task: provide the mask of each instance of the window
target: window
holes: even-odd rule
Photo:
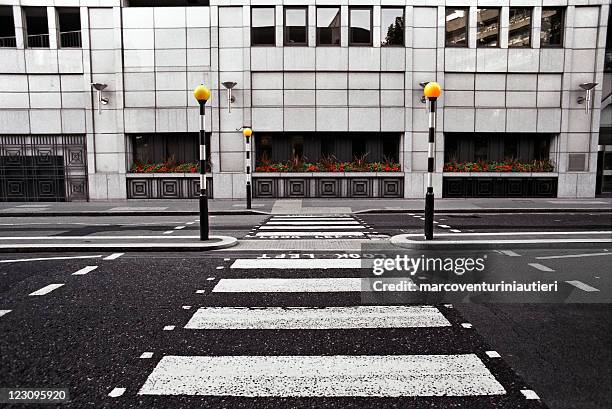
[[[404,8],[383,8],[381,10],[381,32],[385,38],[381,42],[381,46],[404,46]]]
[[[511,7],[509,10],[509,32],[508,47],[530,47],[531,43],[531,34],[532,8],[519,8]]]
[[[500,8],[479,8],[477,11],[477,47],[499,47],[499,32]]]
[[[262,7],[260,8],[251,8],[251,15],[252,24],[251,31],[251,44],[254,46],[275,46],[275,7]]]
[[[284,12],[284,20],[285,24],[284,31],[284,46],[308,46],[307,26],[308,28],[307,19],[307,7],[285,7]]]
[[[349,8],[349,45],[372,46],[372,8],[358,8]]]
[[[0,6],[0,47],[16,47],[15,27],[13,15],[13,11],[12,6]]]
[[[541,32],[541,47],[560,47],[563,45],[564,13],[562,8],[545,8],[542,9]]]
[[[57,8],[58,21],[59,25],[59,30],[60,48],[81,48],[81,31],[80,12],[78,8]]]
[[[28,48],[49,48],[49,33],[47,15],[47,7],[24,7],[23,11],[26,28],[27,40],[26,44]]]
[[[317,45],[340,46],[341,38],[341,14],[339,7],[317,7]]]
[[[209,6],[209,0],[128,0],[126,6],[131,7],[163,7],[186,6]]]
[[[446,47],[468,47],[468,18],[469,12],[467,8],[447,8],[446,9]]]
[[[166,133],[138,134],[132,135],[133,160],[138,163],[147,164],[163,163],[165,162],[177,164],[198,162],[199,142],[198,133]],[[210,133],[206,133],[207,145],[210,147]],[[210,149],[207,149],[207,159],[210,160]]]

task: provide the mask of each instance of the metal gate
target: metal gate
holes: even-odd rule
[[[85,135],[0,135],[0,201],[71,201],[88,200],[87,161]]]

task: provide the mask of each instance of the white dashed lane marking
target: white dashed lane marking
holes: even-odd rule
[[[99,267],[97,266],[87,266],[83,268],[71,274],[74,275],[85,275],[92,271],[93,271]]]
[[[125,393],[126,389],[127,388],[114,388],[108,395],[109,397],[113,397],[113,398],[122,396]]]
[[[124,255],[126,253],[114,253],[104,258],[103,260],[114,260]]]
[[[555,270],[548,267],[544,265],[537,263],[528,263],[528,265],[538,270],[545,272],[554,272]]]
[[[11,312],[13,310],[0,310],[0,317],[1,317]]]
[[[532,390],[521,390],[521,392],[525,397],[528,400],[538,400],[540,399],[538,395]]]
[[[166,331],[171,331],[175,329],[175,326],[173,325],[167,325],[169,326],[164,326],[163,330]]]
[[[141,354],[140,358],[143,359],[149,359],[153,357],[153,352],[145,352]]]
[[[521,255],[511,250],[499,250],[499,253],[503,254],[507,256],[514,257],[520,257]]]
[[[608,252],[604,252],[606,253],[590,253],[580,254],[562,255],[548,256],[534,257],[539,260],[552,259],[575,258],[589,257],[604,256],[612,256],[612,253]]]
[[[99,258],[103,255],[88,255],[86,256],[70,256],[52,257],[40,258],[18,259],[4,260],[0,260],[0,263],[6,263],[27,262],[40,261],[55,260],[59,260],[80,259],[84,259]]]
[[[60,283],[62,284],[57,283],[59,284],[50,284],[40,289],[29,294],[31,296],[40,296],[45,295],[55,290],[56,289],[61,287],[65,285],[66,284]]]
[[[173,228],[176,230],[180,230],[185,228],[187,226],[177,226]]]
[[[486,351],[486,355],[490,358],[501,358],[501,355],[496,351]]]
[[[565,282],[581,290],[588,292],[597,292],[600,290],[596,288],[577,280],[570,280]]]

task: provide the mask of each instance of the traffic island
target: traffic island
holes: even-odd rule
[[[575,231],[573,232],[500,232],[490,233],[486,232],[480,233],[442,233],[434,234],[433,240],[426,240],[423,234],[404,234],[391,237],[390,242],[394,245],[402,248],[428,250],[456,250],[469,249],[550,248],[589,248],[606,246],[612,244],[612,231]]]
[[[35,237],[3,237],[3,242],[0,246],[0,252],[5,253],[61,252],[98,251],[168,251],[179,252],[196,251],[217,250],[235,246],[238,242],[237,238],[226,236],[210,236],[210,240],[200,241],[198,236],[144,236],[57,236]]]

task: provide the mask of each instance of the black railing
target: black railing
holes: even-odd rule
[[[81,35],[81,30],[77,31],[60,32],[60,48],[82,48]]]
[[[27,47],[30,48],[49,48],[49,34],[37,34],[35,35],[28,35],[27,38]]]
[[[14,36],[10,37],[0,37],[0,48],[15,48],[16,46],[16,38],[17,37]]]

